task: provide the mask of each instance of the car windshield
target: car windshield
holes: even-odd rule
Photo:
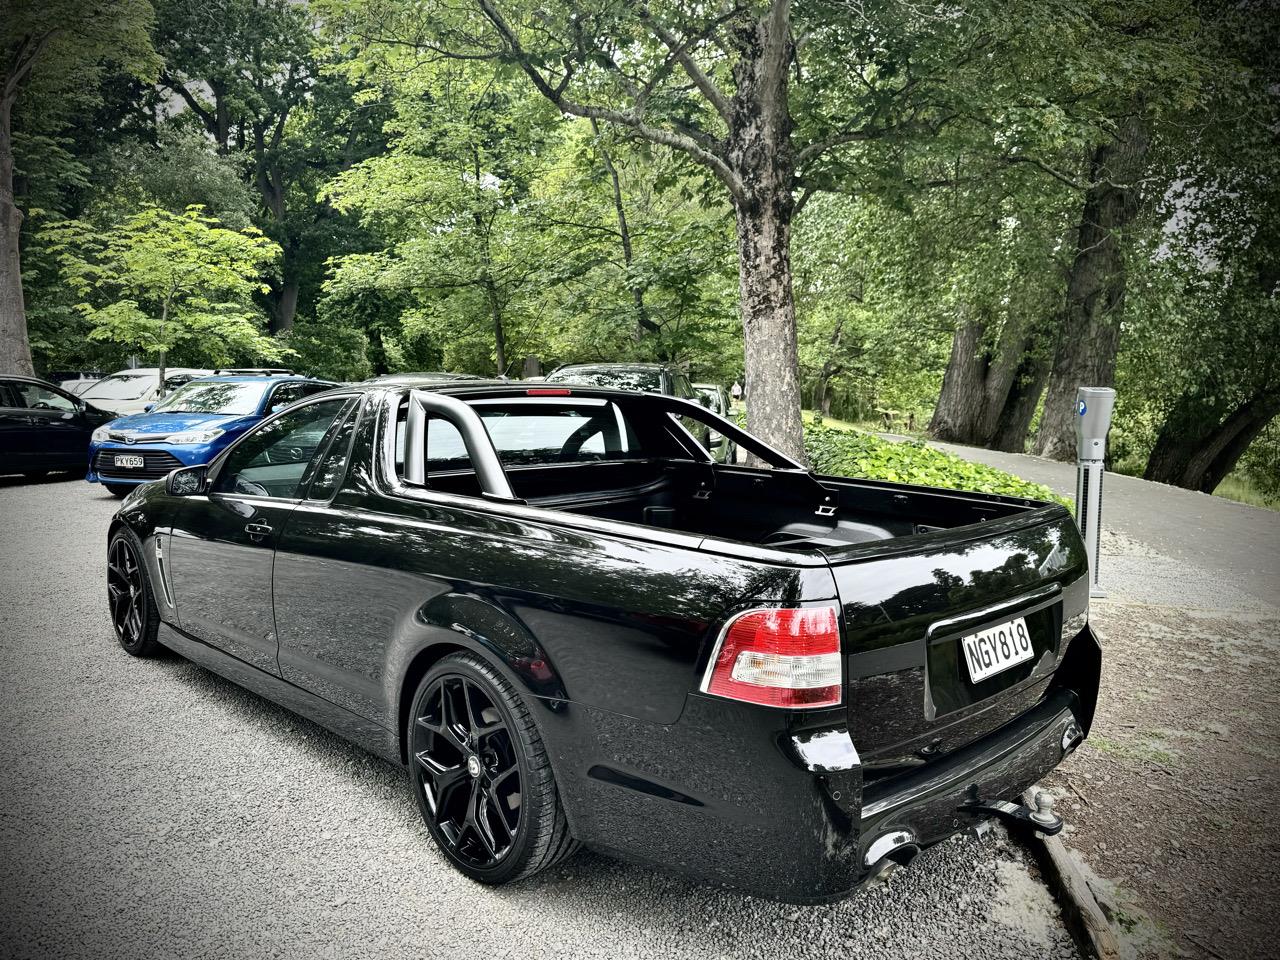
[[[83,395],[87,399],[105,399],[128,400],[141,398],[156,385],[157,377],[154,373],[122,373],[109,376],[92,385]]]
[[[172,392],[153,408],[152,412],[246,415],[256,412],[267,384],[259,382],[237,381],[195,381],[187,384]]]
[[[607,387],[645,392],[661,392],[661,379],[659,370],[639,368],[625,369],[571,368],[554,372],[546,378],[546,382],[569,382],[602,387]]]

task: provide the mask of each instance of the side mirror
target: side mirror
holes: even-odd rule
[[[144,405],[143,412],[149,412],[156,406],[156,402],[151,402]]]
[[[208,482],[207,465],[201,465],[177,469],[168,474],[165,481],[167,493],[173,496],[192,496],[206,492]]]

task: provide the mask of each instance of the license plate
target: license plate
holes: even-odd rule
[[[145,463],[143,456],[133,455],[117,455],[113,457],[115,467],[132,468],[143,468]]]
[[[972,682],[977,683],[1032,658],[1034,653],[1033,648],[1024,618],[1020,617],[962,638],[960,642]]]

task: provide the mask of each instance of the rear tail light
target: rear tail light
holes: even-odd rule
[[[571,396],[571,390],[567,388],[531,388],[526,390],[526,395],[531,396]]]
[[[842,698],[842,675],[838,621],[835,606],[826,605],[801,608],[770,608],[745,611],[732,618],[721,633],[699,688],[706,693],[761,705],[786,708],[814,708],[840,705]]]

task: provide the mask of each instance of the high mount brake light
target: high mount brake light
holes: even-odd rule
[[[525,393],[530,396],[567,396],[571,395],[571,390],[562,388],[530,388]]]
[[[699,688],[704,692],[753,704],[794,709],[807,709],[836,706],[842,702],[842,674],[838,620],[834,605],[799,608],[764,608],[745,611],[734,616],[723,629]]]

